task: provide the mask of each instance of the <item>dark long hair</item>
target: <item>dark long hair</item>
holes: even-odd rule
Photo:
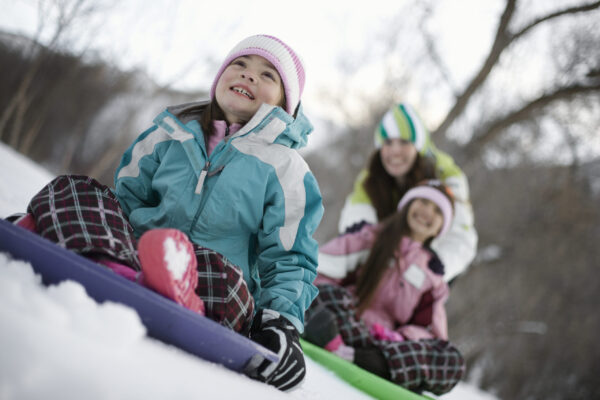
[[[372,204],[376,211],[378,220],[381,221],[387,217],[395,213],[398,202],[407,191],[421,181],[435,178],[435,166],[432,160],[417,153],[415,161],[412,167],[407,173],[404,181],[400,185],[385,169],[381,160],[380,148],[371,155],[368,166],[368,175],[363,184],[365,190]]]
[[[382,221],[380,226],[381,228],[377,233],[377,237],[373,245],[365,262],[357,268],[356,295],[359,299],[358,306],[358,311],[360,315],[369,305],[384,273],[393,258],[396,249],[401,238],[410,234],[410,229],[407,222],[407,211],[412,201],[401,210],[391,215]]]
[[[208,143],[209,139],[214,133],[213,120],[224,120],[225,118],[224,114],[217,102],[215,97],[208,103],[204,102],[200,103],[186,104],[178,107],[183,107],[183,110],[179,111],[174,111],[177,118],[186,123],[191,120],[197,120],[200,124],[206,144]]]

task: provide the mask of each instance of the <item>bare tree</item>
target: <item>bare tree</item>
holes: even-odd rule
[[[339,88],[325,90],[321,99],[328,99],[346,125],[344,134],[329,146],[345,155],[345,173],[351,177],[342,179],[317,154],[311,157],[311,166],[332,177],[318,177],[326,196],[332,200],[320,228],[326,238],[333,233],[339,210],[356,174],[365,164],[367,155],[373,147],[372,134],[375,125],[387,108],[396,101],[409,101],[425,115],[429,106],[443,99],[447,107],[437,122],[425,119],[437,145],[451,154],[468,175],[478,170],[487,151],[491,149],[513,155],[517,149],[526,149],[513,138],[515,128],[527,131],[527,135],[518,135],[522,141],[526,136],[542,141],[548,133],[540,127],[543,120],[554,119],[554,134],[564,136],[564,145],[574,155],[579,153],[587,137],[597,133],[597,119],[589,118],[586,123],[574,116],[597,109],[600,92],[600,48],[596,45],[600,39],[600,30],[595,22],[600,16],[600,0],[566,7],[559,6],[538,16],[531,8],[533,3],[506,0],[503,9],[499,9],[496,29],[481,64],[465,82],[460,82],[448,66],[440,47],[441,31],[429,28],[438,2],[410,2],[384,26],[386,30],[369,38],[368,43],[374,43],[361,53],[356,49],[341,49],[340,80]],[[530,59],[544,57],[545,86],[538,90],[516,87],[506,91],[511,75],[518,75]],[[553,54],[542,54],[534,47],[537,40],[551,41],[543,33],[546,28],[552,32]],[[363,84],[359,77],[366,72],[369,77],[382,79],[377,91]],[[576,141],[569,119],[579,119]],[[536,152],[523,152],[523,159],[533,160]],[[468,137],[461,142],[453,139],[457,131]],[[561,109],[575,101],[579,103],[561,114]],[[503,73],[507,82],[495,83]],[[531,57],[520,56],[526,50]],[[458,42],[456,46],[469,45]]]
[[[61,41],[75,22],[86,18],[95,13],[98,9],[97,3],[87,0],[56,0],[50,1],[38,0],[38,13],[39,17],[35,34],[24,53],[24,57],[32,59],[14,93],[0,116],[0,139],[27,154],[30,147],[44,123],[45,114],[38,112],[32,113],[30,109],[33,98],[36,94],[36,89],[33,85],[33,81],[47,59],[53,55],[59,48]],[[38,45],[50,24],[51,33],[45,46]],[[25,129],[25,118],[33,118],[35,115],[35,120]],[[50,20],[54,15],[54,21]]]
[[[392,18],[377,42],[381,50],[374,54],[370,48],[354,63],[346,61],[346,79],[333,101],[344,110],[342,114],[361,135],[370,135],[371,128],[385,109],[397,100],[410,101],[419,109],[426,110],[430,104],[444,98],[448,106],[437,122],[427,121],[435,141],[457,158],[467,172],[476,169],[486,151],[495,146],[513,127],[552,116],[559,105],[585,99],[588,104],[580,103],[581,107],[589,110],[597,104],[600,93],[600,49],[597,45],[600,34],[596,21],[600,18],[600,1],[583,1],[576,5],[562,6],[560,2],[520,2],[516,0],[506,0],[499,14],[494,36],[481,64],[464,83],[458,82],[440,50],[440,31],[431,32],[427,29],[438,4],[432,1],[409,3],[396,17]],[[529,91],[524,87],[504,93],[510,83],[493,86],[499,75],[516,74],[532,60],[542,58],[545,70],[539,72],[548,75],[544,87]],[[375,95],[360,90],[356,93],[349,92],[348,86],[364,67],[363,61],[374,59],[382,63],[383,83]],[[534,45],[540,39],[553,45],[553,54],[541,54]],[[468,132],[459,144],[452,139],[457,131]],[[345,98],[362,99],[362,104],[351,108]],[[536,13],[532,6],[544,4],[547,11]],[[596,125],[590,123],[585,129],[591,134],[597,132]],[[356,122],[358,109],[366,110],[367,118],[359,114],[361,124]],[[457,48],[469,44],[456,43]],[[569,131],[563,127],[557,130]]]
[[[597,72],[600,67],[599,61],[600,52],[596,49],[585,59],[579,60],[579,64],[584,67],[579,69],[582,73],[577,74],[577,69],[572,65],[567,69],[572,75],[571,79],[565,81],[555,80],[553,86],[548,88],[537,97],[527,99],[503,114],[493,116],[475,129],[470,140],[461,150],[470,162],[465,166],[468,170],[474,168],[475,160],[482,155],[484,147],[502,135],[508,127],[539,116],[547,106],[561,102],[567,102],[583,96],[596,95],[600,94],[600,78]],[[537,17],[532,21],[519,28],[511,28],[514,23],[517,0],[507,0],[501,16],[493,43],[487,56],[481,67],[463,90],[456,97],[453,105],[433,134],[439,136],[445,135],[451,126],[465,111],[469,102],[473,99],[476,92],[482,91],[494,68],[498,68],[500,58],[511,46],[520,41],[525,41],[532,31],[545,25],[549,25],[559,20],[588,13],[599,16],[600,1],[565,8]],[[586,31],[588,42],[597,43],[592,32]],[[580,56],[582,53],[580,49],[570,57]]]
[[[431,116],[429,106],[438,106],[437,120],[425,119],[438,146],[449,153],[469,177],[480,251],[472,268],[452,286],[448,309],[450,336],[466,357],[470,372],[477,371],[480,386],[495,391],[502,398],[597,398],[600,394],[597,380],[599,347],[592,334],[600,329],[592,292],[598,288],[596,275],[600,218],[598,211],[598,137],[600,121],[600,1],[563,2],[503,0],[489,43],[473,72],[461,81],[445,57],[441,41],[444,32],[432,25],[439,1],[411,2],[386,25],[382,38],[354,63],[350,63],[339,92],[329,92],[335,105],[344,109],[352,125],[326,148],[307,157],[322,190],[326,212],[316,236],[321,243],[336,235],[339,212],[358,172],[372,148],[372,130],[386,108],[398,100],[411,102],[426,116]],[[374,60],[381,65],[382,84],[378,91],[352,91],[352,79]],[[535,79],[525,79],[525,72],[536,59]],[[350,161],[362,154],[359,166]],[[366,110],[368,117],[356,113],[356,109]],[[348,98],[363,105],[351,107]],[[489,168],[495,164],[511,168]],[[456,43],[457,48],[469,44]]]

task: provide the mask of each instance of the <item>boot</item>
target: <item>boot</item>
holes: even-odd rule
[[[385,379],[390,380],[391,378],[391,374],[384,354],[376,347],[367,347],[365,348],[359,348],[355,349],[354,359],[354,363],[358,366],[368,371]]]
[[[142,284],[183,306],[202,315],[205,314],[204,304],[202,300],[195,292],[198,283],[197,262],[192,244],[184,233],[176,229],[164,228],[166,229],[153,229],[144,233],[138,243],[138,253],[143,272]]]
[[[321,305],[317,309],[306,323],[305,327],[304,338],[308,341],[329,351],[352,363],[354,356],[354,348],[347,346],[344,342],[337,326],[334,313]]]

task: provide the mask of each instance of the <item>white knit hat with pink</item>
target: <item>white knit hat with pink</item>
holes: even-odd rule
[[[300,98],[303,91],[305,80],[305,73],[303,63],[301,59],[291,48],[278,38],[267,35],[255,35],[247,38],[238,43],[229,53],[218,71],[213,82],[210,93],[211,100],[214,97],[217,83],[221,75],[231,62],[238,57],[246,55],[258,55],[268,60],[275,68],[281,77],[284,89],[286,104],[286,112],[293,115],[300,101]]]
[[[429,180],[408,190],[399,202],[397,209],[400,210],[412,200],[418,198],[422,198],[427,199],[435,203],[441,210],[443,217],[443,224],[441,229],[437,236],[440,236],[447,232],[451,224],[453,217],[453,206],[452,202],[449,198],[454,198],[450,190],[438,180]],[[448,196],[444,195],[443,191],[448,194]]]

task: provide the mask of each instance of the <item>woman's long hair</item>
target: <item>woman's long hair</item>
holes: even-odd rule
[[[372,204],[376,211],[378,220],[382,221],[387,217],[395,213],[398,202],[407,191],[421,181],[435,178],[435,167],[432,161],[418,153],[412,167],[406,175],[405,179],[401,184],[397,182],[395,178],[388,174],[383,165],[379,149],[371,155],[368,166],[368,175],[363,184],[365,190],[370,199]]]

